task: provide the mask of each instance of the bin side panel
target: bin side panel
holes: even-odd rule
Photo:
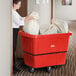
[[[46,67],[51,66],[60,65],[65,64],[66,53],[63,53],[51,54],[46,55],[34,56],[24,53],[24,58],[25,64],[31,67],[36,68]]]
[[[57,61],[56,59],[56,65],[61,65],[65,64],[66,58],[66,54],[68,53],[64,52],[66,53],[61,53],[57,54],[57,59],[56,57]]]
[[[26,37],[22,37],[22,45],[23,51],[30,52],[28,53],[32,53],[36,52],[35,49],[36,51],[37,45],[36,39]]]
[[[40,38],[36,39],[36,41],[35,45],[36,45],[38,46],[34,49],[36,50],[32,49],[35,51],[31,53],[36,54],[49,53],[58,52],[67,51],[68,50],[69,36],[56,36],[58,37],[54,37],[44,38]]]
[[[67,51],[68,47],[69,39],[69,35],[63,35],[59,34],[61,35],[50,35],[49,37],[43,38],[34,38],[22,37],[22,42],[23,50],[30,53],[35,54],[49,53],[56,52]]]

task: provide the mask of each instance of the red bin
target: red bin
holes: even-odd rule
[[[70,35],[71,35],[73,34],[69,32],[67,33],[62,33],[54,34],[40,35],[33,35],[26,33],[22,31],[19,31],[19,35],[21,35],[22,41],[22,47],[24,54],[24,60],[25,64],[33,68],[38,68],[52,66],[61,65],[65,64],[66,58],[66,56],[68,48],[69,39]]]

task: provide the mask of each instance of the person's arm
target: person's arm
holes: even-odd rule
[[[22,17],[16,12],[12,12],[13,23],[14,22],[16,24],[20,27],[20,26],[24,26],[24,21]]]
[[[18,14],[13,13],[13,17],[12,15],[13,19],[13,22],[18,25],[20,25],[22,20],[20,18],[18,15]]]
[[[28,22],[30,20],[35,19],[31,16],[27,16],[24,18],[24,22]]]
[[[19,24],[19,30],[23,31],[24,22],[25,21],[16,17],[14,17],[14,21],[18,26]]]
[[[20,25],[19,30],[23,31],[23,26],[21,26]]]
[[[24,23],[24,19],[23,17],[21,22],[20,20],[20,23],[19,30],[23,31]]]

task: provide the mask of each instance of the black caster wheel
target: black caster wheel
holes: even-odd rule
[[[53,66],[54,69],[61,68],[59,67],[63,65],[61,65],[60,65]]]
[[[47,67],[47,72],[50,73],[51,71],[51,67]]]
[[[34,68],[30,68],[29,71],[31,73],[33,73],[35,69]]]
[[[54,66],[55,70],[57,67],[58,66]]]

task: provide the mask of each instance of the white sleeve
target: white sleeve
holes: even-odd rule
[[[23,26],[24,26],[24,17],[23,19],[20,15],[20,24],[18,25]]]
[[[14,23],[20,26],[24,26],[24,19],[19,15],[15,13],[13,13],[13,19]]]

